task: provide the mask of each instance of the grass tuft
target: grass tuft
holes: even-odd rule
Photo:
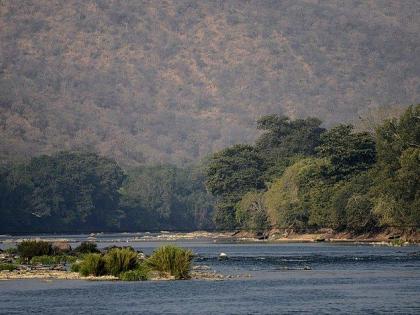
[[[96,276],[101,276],[106,274],[105,263],[105,259],[99,254],[94,253],[90,254],[87,254],[84,258],[84,260],[80,263],[79,270],[80,274],[83,276],[87,276],[91,275]]]
[[[151,256],[146,260],[147,265],[152,269],[164,273],[168,273],[173,276],[177,279],[190,279],[190,274],[191,266],[193,255],[191,251],[175,246],[171,245],[167,245],[159,248],[155,250]]]
[[[119,249],[120,248],[115,248],[107,252],[104,257],[105,261],[105,266],[107,273],[119,277],[120,273],[135,269],[138,265],[138,261],[137,254],[135,251],[125,248]]]
[[[149,269],[145,264],[140,264],[135,270],[131,270],[123,272],[119,275],[120,280],[125,281],[144,281],[149,279],[149,274],[150,270]]]

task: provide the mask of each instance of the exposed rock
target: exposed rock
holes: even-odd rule
[[[218,259],[221,260],[227,260],[228,259],[228,255],[227,254],[222,252],[221,254],[220,252]]]
[[[67,253],[71,251],[72,249],[70,245],[67,241],[57,241],[52,243],[52,248],[55,253]]]

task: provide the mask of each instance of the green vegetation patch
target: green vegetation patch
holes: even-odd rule
[[[12,263],[0,263],[0,271],[6,270],[11,271],[15,270],[16,268],[17,270],[17,265]]]
[[[193,255],[192,251],[171,245],[167,245],[159,248],[155,250],[151,256],[146,260],[147,265],[152,269],[164,273],[168,273],[173,276],[177,279],[189,279]]]
[[[74,252],[78,254],[97,253],[101,252],[97,249],[97,244],[93,242],[85,241],[79,245],[79,246],[74,249]]]
[[[105,262],[105,266],[107,273],[118,277],[120,273],[135,269],[138,265],[138,259],[137,254],[135,251],[125,248],[120,249],[115,247],[105,254],[104,258]]]
[[[93,253],[91,254],[87,254],[84,258],[79,267],[80,267],[79,271],[82,276],[90,276],[88,275],[97,276],[102,276],[106,274],[105,261],[105,260],[102,255]]]
[[[149,277],[150,269],[144,264],[140,264],[135,270],[131,270],[123,272],[119,275],[120,280],[125,281],[144,281],[149,279]]]
[[[28,240],[20,243],[17,247],[17,253],[23,258],[28,260],[29,261],[32,257],[39,256],[50,255],[52,251],[52,247],[50,243],[49,242],[33,240]]]

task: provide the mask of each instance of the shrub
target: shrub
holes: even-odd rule
[[[100,254],[92,253],[91,254],[87,254],[84,259],[80,264],[80,267],[79,271],[82,276],[86,276],[90,275],[97,276],[101,276],[106,274],[105,264],[105,260],[104,259]]]
[[[8,254],[13,255],[17,254],[17,248],[15,247],[11,247],[4,250],[4,252]]]
[[[80,272],[80,262],[75,262],[71,265],[70,270],[73,272]]]
[[[18,254],[23,258],[29,261],[32,257],[39,256],[48,255],[51,253],[52,249],[51,244],[44,241],[28,240],[26,241],[21,242],[23,243],[18,244],[17,249]]]
[[[17,270],[17,266],[16,264],[8,263],[0,263],[0,271],[6,270],[11,271],[15,270],[16,268]]]
[[[82,242],[74,251],[77,253],[98,253],[100,252],[97,247],[97,244],[92,242],[84,241],[86,242]]]
[[[147,266],[143,264],[137,267],[137,269],[123,272],[119,275],[120,280],[127,281],[144,281],[149,279],[149,270]]]
[[[115,248],[107,252],[104,257],[106,264],[106,269],[108,273],[115,276],[119,276],[120,273],[123,272],[135,269],[138,265],[137,253],[129,249],[124,248],[120,249],[119,248]]]
[[[190,278],[191,263],[193,256],[192,251],[170,245],[166,245],[159,248],[155,250],[151,256],[146,260],[148,266],[152,269],[161,272],[165,272],[169,273],[177,279],[186,279]]]

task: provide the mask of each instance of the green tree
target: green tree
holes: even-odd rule
[[[212,194],[218,198],[216,205],[215,222],[217,227],[225,229],[230,229],[235,227],[235,205],[242,197],[248,191],[261,189],[265,187],[262,177],[265,168],[264,161],[252,146],[246,145],[235,145],[213,155],[210,159],[207,166],[207,174],[206,187]]]
[[[2,227],[11,232],[27,231],[40,231],[44,232],[61,231],[73,231],[113,229],[117,227],[122,214],[119,210],[119,194],[118,190],[124,177],[123,171],[114,161],[99,156],[93,153],[69,152],[61,152],[51,156],[43,156],[32,158],[29,162],[12,165],[6,170],[2,170],[2,177],[0,182],[3,187],[0,194],[1,202],[0,210],[6,219],[7,226]]]
[[[367,132],[353,133],[353,125],[340,125],[325,132],[321,137],[321,142],[317,149],[319,156],[330,159],[331,163],[331,167],[327,170],[327,176],[334,177],[338,180],[350,177],[360,172],[367,170],[375,163],[376,151],[374,138]]]
[[[121,206],[126,213],[126,217],[123,221],[123,226],[127,230],[186,229],[199,229],[212,227],[211,217],[213,209],[213,198],[205,189],[203,176],[199,171],[191,169],[183,169],[170,165],[161,165],[157,166],[144,166],[129,170],[127,178],[120,191],[122,195]]]
[[[378,128],[376,134],[377,138],[378,160],[376,181],[374,189],[375,197],[375,212],[380,218],[381,223],[385,225],[409,227],[410,226],[420,226],[420,105],[409,107],[399,120],[393,119],[385,121],[383,125]]]
[[[93,153],[69,152],[61,152],[55,155],[33,158],[27,166],[31,174],[33,189],[31,197],[31,205],[34,215],[43,219],[45,223],[49,222],[53,228],[62,225],[70,229],[78,229],[83,226],[88,229],[116,228],[122,214],[119,210],[119,194],[118,190],[124,178],[123,172],[116,162]]]
[[[258,120],[258,129],[265,132],[256,140],[256,147],[263,157],[268,168],[265,174],[265,180],[270,181],[275,178],[280,176],[287,167],[303,157],[314,155],[315,149],[319,144],[321,134],[326,130],[320,126],[322,122],[318,118],[313,118],[290,120],[288,117],[275,115],[267,115]]]
[[[359,232],[365,231],[377,223],[377,218],[373,212],[373,195],[371,191],[374,181],[374,177],[376,172],[373,168],[368,171],[360,173],[347,181],[342,181],[335,185],[335,189],[331,197],[331,205],[335,214],[335,230],[347,230]],[[357,218],[360,218],[359,222]]]
[[[264,198],[263,193],[254,191],[245,194],[240,201],[236,204],[236,220],[239,226],[244,229],[253,231],[258,232],[262,232],[268,229],[269,227],[267,212],[264,202]]]
[[[264,195],[266,205],[271,224],[281,228],[303,229],[308,227],[308,223],[310,214],[310,201],[307,195],[308,191],[311,187],[310,183],[316,181],[322,169],[327,163],[326,161],[321,159],[308,158],[299,161],[287,168],[281,177],[274,181],[268,190]]]

